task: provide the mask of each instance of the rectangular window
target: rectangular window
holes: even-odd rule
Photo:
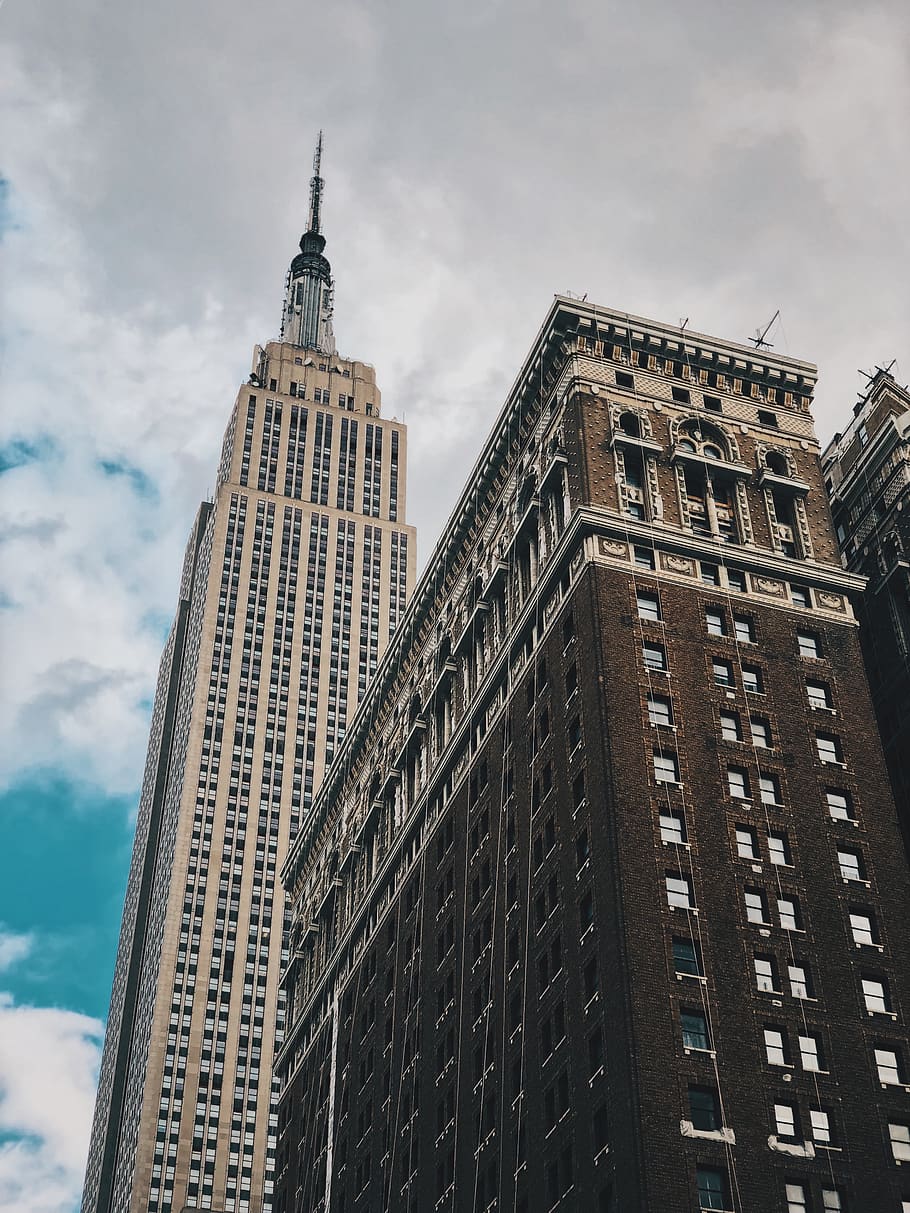
[[[750,719],[750,728],[753,745],[759,748],[769,748],[771,745],[771,735],[770,724],[766,718],[759,716],[752,716]]]
[[[766,805],[777,806],[782,803],[780,783],[779,777],[774,774],[760,774],[759,779],[761,802]]]
[[[696,1181],[699,1200],[699,1210],[704,1211],[721,1211],[729,1209],[727,1176],[725,1172],[716,1168],[699,1166],[696,1171]]]
[[[641,619],[654,622],[660,621],[661,616],[660,611],[659,599],[657,594],[646,592],[639,592],[637,595],[637,602],[638,614]]]
[[[743,571],[734,569],[727,569],[727,581],[729,590],[740,593],[745,593],[747,588],[745,574]]]
[[[723,636],[726,634],[725,621],[722,613],[715,609],[707,609],[705,613],[706,623],[708,634],[716,636]]]
[[[791,585],[791,601],[794,606],[808,609],[811,605],[810,591],[806,586]]]
[[[769,831],[768,838],[769,857],[772,863],[781,866],[791,866],[791,857],[787,834]]]
[[[718,586],[720,582],[719,566],[710,563],[700,562],[700,572],[702,582],[709,585]]]
[[[798,1122],[796,1109],[794,1105],[782,1104],[774,1104],[774,1120],[777,1137],[792,1141],[798,1139]]]
[[[679,783],[679,775],[678,760],[675,754],[661,753],[655,751],[653,755],[653,765],[655,780],[659,783]]]
[[[838,848],[837,857],[842,879],[849,882],[864,882],[865,873],[861,855],[856,851]]]
[[[749,693],[756,694],[763,694],[764,688],[763,678],[761,670],[757,667],[744,665],[742,668],[744,689]]]
[[[675,937],[672,940],[672,952],[675,972],[682,975],[699,977],[703,975],[699,954],[696,943],[692,939]]]
[[[804,965],[791,964],[787,967],[791,994],[794,998],[805,999],[810,999],[812,995],[808,969]]]
[[[666,671],[667,667],[666,654],[664,648],[660,645],[648,642],[644,642],[642,648],[644,664],[646,668],[659,671]]]
[[[874,917],[871,911],[863,909],[850,909],[849,914],[849,919],[854,942],[861,946],[875,946],[878,942],[877,928]]]
[[[736,825],[735,832],[737,854],[741,858],[754,860],[758,858],[757,837],[753,828],[742,825]]]
[[[863,976],[861,980],[861,986],[866,1008],[871,1013],[886,1014],[890,1013],[890,1008],[887,988],[883,979]]]
[[[780,924],[783,929],[796,931],[801,929],[798,899],[778,897],[777,901]]]
[[[668,903],[671,907],[682,908],[692,908],[693,904],[690,878],[678,873],[667,872],[665,875]]]
[[[852,801],[849,793],[844,790],[828,788],[824,791],[829,813],[832,818],[838,820],[854,820]]]
[[[680,814],[671,812],[662,812],[659,819],[661,840],[666,843],[681,844],[686,843],[686,837],[684,821]]]
[[[822,1057],[819,1039],[813,1035],[799,1035],[798,1039],[801,1064],[803,1069],[810,1072],[822,1072],[824,1068],[822,1062]]]
[[[824,763],[843,764],[843,754],[840,740],[836,735],[825,733],[816,733],[816,741],[818,757]]]
[[[647,702],[649,722],[653,725],[664,725],[669,726],[673,724],[673,716],[670,698],[666,696],[649,694]]]
[[[899,1058],[896,1051],[882,1047],[874,1047],[874,1057],[879,1079],[882,1084],[889,1085],[901,1085]]]
[[[748,774],[745,769],[736,767],[728,767],[727,772],[729,793],[731,797],[744,800],[750,799]]]
[[[736,742],[741,741],[741,728],[738,714],[731,712],[720,712],[720,719],[722,740]]]
[[[695,1086],[690,1086],[688,1090],[690,1116],[693,1127],[697,1130],[705,1132],[717,1131],[721,1127],[718,1100],[716,1092],[710,1088]]]
[[[812,1139],[817,1143],[824,1145],[830,1145],[832,1141],[830,1118],[828,1111],[817,1109],[811,1109],[809,1114]]]
[[[634,546],[633,551],[635,564],[639,567],[650,569],[655,569],[655,559],[653,549],[638,546]]]
[[[890,1122],[888,1126],[889,1136],[893,1157],[896,1162],[910,1162],[910,1126],[903,1123]]]
[[[785,1186],[786,1206],[787,1213],[808,1213],[808,1202],[806,1188],[803,1184],[786,1182]],[[784,1136],[780,1132],[778,1136]]]
[[[755,955],[754,962],[757,990],[764,992],[778,992],[775,960],[771,956]]]
[[[778,1028],[765,1028],[763,1032],[766,1056],[768,1063],[772,1065],[784,1066],[788,1064],[786,1053],[784,1033]]]
[[[800,657],[811,658],[818,658],[820,654],[819,644],[817,636],[811,633],[801,632],[797,634],[798,650]]]
[[[746,889],[744,894],[747,920],[751,923],[758,924],[767,924],[768,920],[766,901],[763,891],[756,889]]]
[[[734,679],[732,665],[730,662],[718,659],[713,659],[712,664],[713,676],[715,685],[729,687],[734,685]]]
[[[734,616],[734,635],[738,643],[744,643],[755,644],[755,630],[753,621],[750,618],[742,616]]]
[[[683,1042],[685,1048],[702,1051],[709,1051],[711,1047],[709,1037],[706,1017],[701,1011],[684,1009],[680,1013]]]
[[[806,680],[806,686],[808,699],[810,707],[814,709],[830,709],[832,705],[831,693],[827,684],[821,682]]]

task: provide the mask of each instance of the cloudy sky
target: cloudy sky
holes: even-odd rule
[[[553,294],[569,290],[611,306],[743,341],[781,308],[774,348],[820,364],[817,425],[826,439],[849,412],[860,382],[856,369],[897,357],[896,373],[910,378],[907,265],[910,200],[910,11],[903,0],[708,3],[500,0],[451,6],[416,0],[328,3],[99,0],[7,0],[1,11],[3,307],[0,454],[0,1211],[69,1213],[77,1201],[158,654],[174,603],[182,548],[197,503],[213,483],[222,431],[255,342],[276,336],[285,270],[302,230],[315,131],[325,127],[325,229],[336,281],[336,331],[341,351],[376,364],[386,411],[410,424],[409,510],[426,557]]]

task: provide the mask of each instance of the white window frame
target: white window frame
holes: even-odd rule
[[[832,707],[830,690],[826,684],[812,680],[806,680],[806,686],[808,701],[811,708],[816,709],[829,709]]]
[[[825,1145],[830,1145],[832,1138],[829,1113],[821,1109],[810,1109],[809,1115],[811,1136],[814,1142]]]
[[[786,1067],[788,1065],[786,1055],[785,1040],[784,1033],[779,1029],[764,1028],[763,1034],[767,1064]]]
[[[778,913],[780,924],[783,929],[792,931],[799,930],[797,909],[796,908],[797,904],[795,899],[778,897],[777,902]]]
[[[847,793],[839,789],[826,789],[825,794],[826,803],[830,817],[835,820],[854,820],[851,811],[851,800]]]
[[[722,612],[717,610],[709,609],[705,609],[705,618],[708,635],[722,637],[726,635],[725,620]]]
[[[759,786],[761,803],[770,806],[778,806],[782,804],[780,792],[780,780],[776,775],[759,773]]]
[[[683,874],[676,875],[666,874],[665,879],[668,903],[671,907],[685,909],[693,909],[691,880]]]
[[[738,714],[734,712],[720,712],[720,719],[722,740],[736,742],[741,741],[741,733],[740,722]]]
[[[747,922],[759,925],[768,925],[767,913],[765,900],[761,893],[746,890],[744,894],[746,908]]]
[[[775,977],[773,964],[771,960],[762,956],[754,956],[753,958],[757,989],[762,992],[779,993],[775,983]]]
[[[774,1104],[773,1109],[774,1120],[777,1136],[786,1140],[794,1141],[798,1140],[796,1110],[793,1105],[785,1104]]]
[[[659,784],[668,784],[675,785],[679,783],[679,768],[677,754],[670,752],[659,752],[655,751],[653,755],[653,767],[655,781]],[[669,771],[670,777],[666,777]]]
[[[750,717],[750,730],[753,747],[768,749],[772,747],[770,723],[762,717]]]
[[[661,839],[664,843],[682,845],[686,843],[684,820],[681,814],[669,811],[660,813],[659,819]]]
[[[896,1050],[876,1046],[873,1050],[874,1057],[879,1080],[883,1085],[893,1085],[898,1086],[902,1085],[900,1077],[900,1057]]]
[[[888,1003],[888,992],[884,981],[874,978],[861,978],[861,986],[867,1011],[874,1014],[890,1014],[890,1009]]]
[[[660,622],[661,618],[659,595],[644,591],[639,591],[636,596],[636,602],[639,618],[651,622]]]
[[[759,859],[756,836],[754,831],[750,826],[736,825],[735,830],[737,853],[740,858],[749,859]]]
[[[910,1125],[893,1122],[889,1122],[888,1126],[889,1136],[893,1157],[896,1162],[910,1162]]]
[[[862,875],[861,860],[858,852],[838,849],[837,853],[840,875],[844,881],[855,883],[865,883]]]
[[[733,626],[735,639],[739,643],[755,644],[755,634],[754,623],[749,618],[734,616]]]
[[[810,633],[799,633],[798,631],[797,636],[799,656],[806,658],[818,658],[819,654],[818,640],[816,636]]]
[[[837,738],[833,735],[816,733],[816,740],[817,753],[820,761],[827,765],[843,765],[842,760],[839,756],[840,750]]]
[[[672,726],[673,720],[672,704],[669,696],[660,695],[649,693],[647,700],[649,724],[658,725]],[[662,711],[655,711],[656,707]]]
[[[855,911],[849,911],[850,924],[854,942],[861,946],[877,946],[875,936],[875,925],[871,913],[867,913]]]
[[[803,999],[808,999],[811,997],[809,991],[808,972],[804,965],[788,964],[788,978],[792,997]]]
[[[768,849],[770,862],[778,866],[791,866],[789,854],[789,844],[786,834],[775,831],[767,831]]]
[[[751,799],[748,775],[747,771],[743,768],[727,766],[727,774],[728,790],[731,798],[747,801]]]
[[[821,1062],[821,1052],[818,1037],[812,1034],[806,1035],[798,1035],[799,1052],[802,1069],[808,1072],[819,1073],[824,1072]]]
[[[788,1182],[785,1185],[785,1191],[786,1207],[787,1213],[808,1213],[808,1199],[806,1193],[806,1189],[803,1184]]]

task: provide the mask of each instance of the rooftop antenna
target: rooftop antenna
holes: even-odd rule
[[[320,129],[315,152],[313,164],[313,174],[310,185],[310,201],[308,231],[319,233],[321,229],[321,205],[324,182],[320,174],[323,139],[323,133]]]
[[[763,330],[757,328],[754,336],[748,339],[754,343],[756,349],[765,348],[770,349],[774,347],[766,339],[768,334],[780,314],[780,309],[778,308]]]
[[[679,327],[681,331],[685,330],[689,322],[689,318],[688,316],[684,318],[680,318],[679,323]]]

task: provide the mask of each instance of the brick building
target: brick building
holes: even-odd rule
[[[563,297],[550,310],[283,871],[293,916],[285,983],[289,1027],[275,1064],[280,1087],[275,1205],[277,1213],[452,1210],[798,1213],[909,1213],[910,1196],[910,1059],[903,1008],[908,1007],[910,883],[863,669],[851,600],[863,582],[840,567],[810,414],[814,367]]]
[[[877,370],[843,434],[837,434],[823,454],[822,465],[831,498],[834,520],[845,567],[866,577],[867,587],[857,604],[863,654],[906,846],[910,855],[910,393],[885,370]]]

